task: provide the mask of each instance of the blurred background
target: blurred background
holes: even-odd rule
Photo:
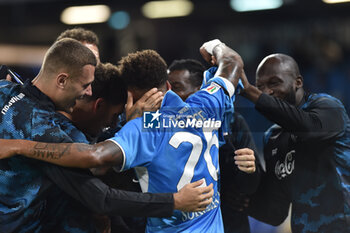
[[[33,78],[38,73],[45,51],[62,31],[78,26],[95,31],[100,38],[100,55],[102,61],[115,63],[123,56],[130,52],[143,49],[156,49],[169,65],[174,59],[189,58],[198,59],[204,63],[199,54],[198,49],[205,40],[218,38],[239,52],[245,62],[245,68],[250,81],[254,83],[256,67],[265,56],[272,53],[285,53],[294,57],[300,66],[306,89],[312,92],[326,92],[342,100],[349,113],[350,105],[350,71],[350,4],[343,0],[336,4],[334,0],[188,0],[155,1],[133,0],[106,0],[92,1],[82,0],[0,0],[0,64],[6,64],[24,78]],[[247,119],[260,150],[262,149],[261,138],[263,133],[271,124],[256,113],[251,104],[242,98],[238,98],[237,108]],[[261,226],[257,232],[271,232],[270,228],[266,231]],[[289,232],[284,229],[278,232]]]

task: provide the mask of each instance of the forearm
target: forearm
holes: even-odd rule
[[[216,46],[215,46],[213,50],[213,54],[217,60],[218,68],[217,72],[216,72],[215,76],[219,76],[227,79],[236,87],[238,83],[239,79],[239,78],[242,74],[243,68],[243,62],[239,54],[225,45],[224,44],[220,44]]]
[[[156,194],[131,192],[114,189],[109,187],[97,178],[92,176],[87,170],[79,169],[72,169],[64,168],[48,164],[42,168],[46,174],[60,189],[81,203],[94,213],[112,215],[135,216],[162,217],[167,217],[172,214],[174,206],[174,201],[173,194],[169,193]]]
[[[262,94],[257,101],[255,107],[258,111],[268,119],[284,128],[288,130],[292,130],[301,131],[301,128],[305,128],[306,121],[308,120],[306,115],[303,111],[292,105],[280,99],[266,94]]]
[[[237,171],[237,174],[235,175],[233,183],[237,184],[234,186],[237,187],[237,192],[247,194],[253,194],[257,189],[259,185],[261,173],[257,165],[255,172],[249,174],[241,171]]]
[[[223,77],[227,79],[236,87],[241,73],[241,67],[240,67],[236,64],[233,56],[221,60],[220,64],[219,62],[217,73],[216,71],[215,76],[218,76]]]
[[[97,167],[105,165],[114,165],[122,163],[123,159],[121,152],[115,144],[110,142],[103,142],[93,145],[78,143],[48,143],[23,140],[14,140],[12,143],[16,149],[16,153],[28,157],[56,164],[57,165],[69,167],[88,168]]]
[[[172,193],[142,193],[126,191],[114,189],[110,188],[108,196],[106,197],[106,201],[104,206],[102,212],[111,215],[134,216],[145,217],[169,217],[172,215],[174,208],[174,198]]]
[[[244,91],[240,94],[244,97],[248,99],[254,103],[256,103],[257,102],[259,98],[262,93],[259,89],[254,86],[250,84],[246,84],[244,87]]]
[[[267,118],[287,130],[293,132],[302,139],[325,139],[333,137],[343,131],[344,123],[342,116],[341,108],[337,107],[330,107],[326,100],[310,103],[307,109],[303,109],[290,104],[278,98],[262,94],[256,104],[256,109]]]

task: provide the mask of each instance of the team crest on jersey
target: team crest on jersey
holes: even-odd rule
[[[204,90],[206,91],[210,94],[213,94],[217,92],[220,88],[221,87],[217,84],[213,82],[212,82],[210,86],[209,86]]]
[[[292,173],[294,169],[295,157],[294,159],[295,150],[293,150],[287,153],[283,162],[277,161],[275,167],[275,173],[278,179],[280,179],[280,180],[286,177]]]

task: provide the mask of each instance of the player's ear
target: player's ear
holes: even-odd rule
[[[298,89],[303,87],[303,77],[300,75],[296,78],[295,83],[296,81],[296,86]]]
[[[166,84],[167,90],[171,90],[171,85],[169,81],[167,79]]]
[[[95,112],[99,111],[106,105],[106,101],[102,98],[98,98],[94,101],[93,110]]]
[[[67,73],[59,73],[56,77],[56,83],[59,88],[64,88],[67,84],[69,76]]]

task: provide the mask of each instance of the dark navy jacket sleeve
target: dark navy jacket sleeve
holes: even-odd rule
[[[135,216],[162,217],[171,216],[174,204],[173,199],[173,195],[169,193],[156,194],[131,192],[113,189],[106,185],[97,178],[92,176],[88,170],[64,168],[49,164],[43,168],[43,169],[47,176],[65,192],[96,213],[112,215]]]
[[[221,177],[223,185],[226,189],[231,186],[232,191],[241,193],[250,194],[256,191],[258,184],[259,184],[261,168],[258,156],[256,147],[248,126],[245,120],[241,114],[234,112],[234,120],[231,126],[231,133],[225,137],[226,144],[220,148],[220,155]],[[248,174],[239,170],[234,160],[234,151],[243,148],[249,148],[253,150],[256,158],[256,171],[252,174]]]
[[[252,174],[248,174],[239,170],[236,177],[236,182],[238,182],[241,184],[239,186],[242,188],[244,193],[251,193],[255,192],[259,183],[260,179],[260,174],[262,170],[258,152],[253,138],[250,131],[249,127],[242,115],[236,112],[234,114],[234,121],[232,125],[233,144],[236,149],[249,148],[254,151],[256,166],[256,171]]]
[[[273,183],[276,181],[274,177],[267,177],[269,176],[273,176],[273,173],[264,173],[260,185],[256,193],[251,197],[248,210],[248,214],[258,220],[275,226],[282,224],[285,219],[287,218],[290,204],[290,200],[286,197],[290,196],[284,193],[279,184]]]
[[[304,98],[308,98],[307,103],[299,107],[290,104],[278,98],[270,96],[266,94],[262,94],[259,98],[255,106],[258,111],[271,121],[279,125],[286,130],[291,132],[298,136],[302,141],[311,140],[326,140],[345,133],[344,107],[342,105],[338,100],[328,95],[323,94],[311,95]]]
[[[269,156],[267,156],[267,151],[268,149],[266,145],[272,129],[269,129],[265,134],[264,141],[264,154],[267,168],[265,172],[262,172],[259,186],[256,192],[250,197],[250,201],[248,209],[248,214],[258,220],[267,223],[271,225],[277,226],[283,223],[283,221],[287,218],[291,201],[290,194],[291,196],[291,191],[287,188],[283,187],[276,178],[274,169],[270,168]]]

